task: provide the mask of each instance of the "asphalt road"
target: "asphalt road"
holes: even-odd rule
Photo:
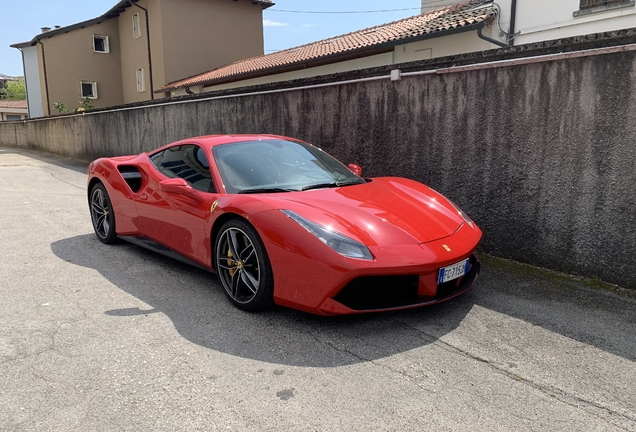
[[[445,304],[406,312],[349,317],[323,318],[276,307],[259,314],[246,314],[229,305],[215,276],[128,244],[104,246],[92,234],[85,191],[86,165],[31,152],[0,147],[0,431],[138,431],[214,430],[250,431],[636,431],[636,294],[485,256],[482,277],[473,291]]]

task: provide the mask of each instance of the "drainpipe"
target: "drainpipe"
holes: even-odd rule
[[[514,46],[515,42],[514,41],[515,34],[516,16],[517,0],[511,0],[511,14],[510,23],[509,36],[508,34],[509,40],[509,46]]]
[[[48,80],[46,64],[45,55],[45,49],[44,45],[38,37],[37,42],[37,43],[41,45],[42,49],[42,57],[44,77],[45,85],[46,101],[47,111],[47,115],[51,115],[50,99],[49,92]]]
[[[143,10],[145,14],[147,43],[148,57],[149,72],[150,80],[150,86],[151,100],[155,100],[154,95],[153,75],[152,62],[151,51],[150,36],[149,15],[147,9],[135,3],[134,0],[129,0],[129,4],[132,6],[135,6]]]
[[[482,39],[493,44],[497,45],[501,47],[506,47],[510,46],[508,44],[493,38],[487,36],[482,33],[483,27],[484,26],[482,26],[478,28],[477,33],[480,39]]]

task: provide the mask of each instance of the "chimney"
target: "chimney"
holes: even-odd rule
[[[54,27],[56,30],[61,28],[61,26],[57,25],[54,26]]]
[[[52,29],[49,27],[42,27],[41,29],[43,34],[44,33],[48,32]]]

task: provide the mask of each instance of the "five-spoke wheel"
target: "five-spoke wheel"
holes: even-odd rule
[[[232,219],[224,224],[220,231],[215,243],[216,269],[227,296],[236,306],[243,310],[254,311],[268,307],[273,301],[273,280],[271,266],[263,244],[256,230],[250,224],[238,219]]]
[[[97,183],[91,190],[89,199],[90,205],[91,218],[94,229],[97,236],[100,241],[106,244],[111,244],[117,242],[117,237],[115,229],[115,219],[110,200],[107,191],[101,183]]]

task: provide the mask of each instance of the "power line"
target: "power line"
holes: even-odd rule
[[[301,14],[356,14],[379,13],[395,12],[419,10],[422,8],[418,7],[416,8],[386,9],[382,10],[345,11],[312,11],[292,10],[276,9],[274,8],[265,10],[267,12],[294,13]],[[422,1],[422,6],[429,7],[445,6],[457,3],[462,0],[433,0],[427,1]]]
[[[379,13],[394,12],[405,11],[420,10],[420,8],[406,8],[402,9],[393,9],[381,10],[359,11],[307,11],[291,10],[271,9],[267,9],[266,12],[296,13],[301,14],[354,14],[375,13]]]

